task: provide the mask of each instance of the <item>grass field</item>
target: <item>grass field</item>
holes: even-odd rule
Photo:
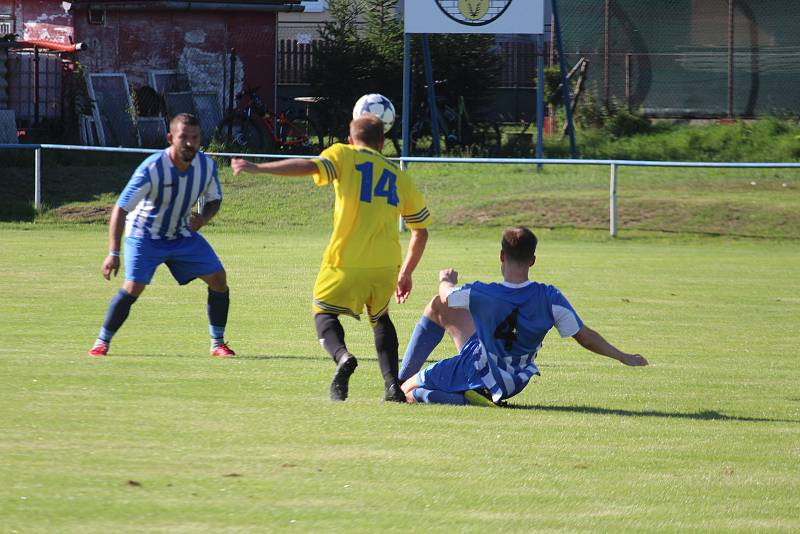
[[[654,169],[625,167],[618,170],[618,224],[622,235],[629,231],[711,235],[800,239],[800,169]],[[542,173],[527,165],[413,164],[412,169],[440,225],[455,226],[472,233],[473,228],[500,227],[522,221],[539,228],[607,230],[609,225],[609,167],[546,166]],[[8,193],[8,200],[0,204],[0,221],[32,221],[49,224],[104,222],[114,201],[142,155],[68,154],[48,150],[43,157],[43,200],[46,210],[37,214],[33,209],[33,170],[28,153],[2,151],[3,156],[14,154],[19,158],[0,177]],[[270,178],[252,175],[233,177],[225,166],[220,173],[227,200],[217,222],[225,228],[287,230],[330,225],[331,192],[318,190],[309,180]]]
[[[800,530],[800,380],[797,319],[800,315],[800,243],[796,240],[636,234],[611,242],[600,232],[543,229],[534,278],[560,286],[585,321],[624,349],[643,353],[652,363],[648,368],[628,368],[551,334],[538,358],[543,374],[504,410],[385,404],[368,326],[345,318],[350,349],[362,359],[347,402],[333,405],[326,397],[333,366],[318,346],[309,314],[309,296],[329,221],[329,195],[309,196],[304,186],[278,194],[270,181],[254,184],[251,196],[226,177],[227,200],[218,222],[206,232],[228,269],[233,298],[228,335],[240,357],[222,362],[208,357],[204,289],[196,284],[179,289],[163,269],[136,305],[105,360],[85,357],[119,281],[108,284],[98,275],[107,240],[105,226],[69,225],[49,214],[37,224],[0,224],[0,325],[5,336],[0,351],[0,532],[447,532],[616,531],[795,532]],[[465,279],[497,279],[498,227],[510,221],[512,210],[493,209],[485,196],[478,202],[501,213],[480,230],[467,217],[459,228],[457,199],[440,202],[444,230],[434,230],[409,303],[391,308],[403,349],[421,309],[434,290],[438,268],[455,265]],[[777,186],[761,196],[767,211],[798,200]],[[566,194],[567,186],[555,179],[544,186],[553,197]],[[436,181],[428,183],[429,198],[445,198]],[[449,357],[452,348],[443,342],[433,357]],[[670,191],[692,184],[662,180]],[[708,202],[728,202],[708,194]],[[596,177],[598,191],[606,177]]]

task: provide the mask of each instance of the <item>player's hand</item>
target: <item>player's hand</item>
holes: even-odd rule
[[[620,361],[624,364],[630,366],[644,366],[648,365],[648,361],[640,354],[633,354],[625,353]]]
[[[439,274],[439,278],[440,282],[448,282],[453,284],[457,284],[458,278],[458,272],[451,268],[441,270]]]
[[[205,225],[207,221],[203,216],[199,214],[195,214],[189,222],[189,226],[190,230],[194,232],[198,231],[201,227]]]
[[[413,284],[411,275],[400,273],[395,294],[396,301],[398,304],[406,302],[406,301],[409,296],[412,289]]]
[[[117,256],[108,255],[105,259],[102,266],[101,271],[103,276],[106,280],[110,280],[112,272],[116,278],[120,265],[120,258]]]
[[[234,177],[242,172],[252,172],[256,165],[246,160],[239,158],[233,158],[231,161],[231,167],[233,171]]]

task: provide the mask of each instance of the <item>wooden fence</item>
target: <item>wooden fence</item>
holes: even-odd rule
[[[532,43],[518,42],[504,42],[498,44],[501,69],[497,87],[533,87],[536,58],[534,47]],[[292,39],[281,39],[278,44],[279,60],[279,83],[287,85],[301,85],[310,83],[308,75],[310,67],[314,64],[314,51],[321,41],[315,40],[308,43],[302,43]]]
[[[280,84],[308,84],[309,80],[308,73],[314,61],[314,56],[313,51],[319,41],[312,41],[309,43],[301,43],[296,40],[282,39],[279,42],[279,72],[278,79]]]

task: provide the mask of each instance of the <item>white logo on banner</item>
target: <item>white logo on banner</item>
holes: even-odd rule
[[[513,0],[436,0],[437,5],[447,16],[458,23],[473,26],[489,24],[502,15],[511,4]]]
[[[546,0],[406,0],[404,6],[404,25],[406,33],[425,33],[436,34],[459,33],[510,34],[542,34],[544,30],[545,6]]]

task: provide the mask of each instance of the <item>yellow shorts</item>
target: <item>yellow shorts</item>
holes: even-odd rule
[[[381,315],[385,313],[388,308],[389,302],[395,291],[399,271],[399,267],[376,268],[339,268],[328,265],[322,265],[314,286],[312,308],[314,314],[321,313],[343,314],[358,318],[365,305],[371,322],[374,324]]]

